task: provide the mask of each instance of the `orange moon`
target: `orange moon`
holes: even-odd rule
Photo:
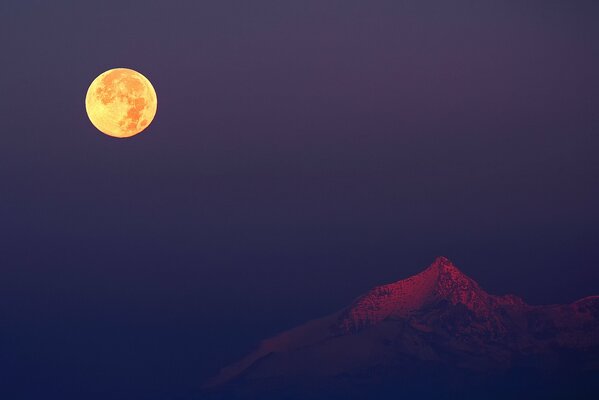
[[[148,127],[154,118],[157,110],[157,98],[155,90],[149,80],[139,72],[125,68],[115,68],[107,71],[98,76],[91,84],[87,92],[85,101],[87,115],[94,126],[106,135],[118,138],[127,138],[138,134]]]

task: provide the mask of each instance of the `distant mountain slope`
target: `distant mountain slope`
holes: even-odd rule
[[[418,388],[416,382],[435,382],[439,385],[456,385],[467,376],[473,376],[472,383],[489,382],[489,377],[504,377],[522,368],[528,373],[547,375],[559,370],[578,371],[581,378],[589,374],[595,377],[599,367],[599,296],[589,297],[568,305],[532,306],[515,296],[496,296],[488,294],[474,281],[462,273],[446,258],[438,257],[431,266],[415,276],[373,289],[339,312],[303,325],[262,342],[259,348],[240,361],[226,368],[209,385],[213,387],[228,386],[252,388],[247,394],[265,387],[313,387],[344,388],[350,392],[346,395],[358,393],[351,388],[359,383],[360,388],[377,387]]]

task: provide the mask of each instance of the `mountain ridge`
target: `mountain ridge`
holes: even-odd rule
[[[499,304],[526,304],[523,300],[515,295],[493,296],[484,291],[477,283],[462,272],[446,257],[438,257],[430,266],[421,272],[408,278],[388,284],[375,287],[355,301],[348,309],[341,324],[340,328],[348,332],[357,330],[377,323],[389,317],[406,317],[416,310],[439,299],[446,299],[453,304],[461,303],[477,313],[483,313],[488,314],[492,303]]]
[[[487,293],[472,279],[463,273],[446,257],[438,257],[431,265],[419,273],[405,279],[375,287],[356,299],[347,307],[328,316],[311,321],[261,342],[258,348],[240,361],[222,369],[220,374],[207,384],[209,388],[233,382],[293,381],[299,379],[338,379],[343,376],[366,375],[375,380],[379,378],[373,371],[378,369],[384,376],[398,369],[408,374],[411,366],[449,371],[455,369],[485,374],[506,371],[519,365],[538,365],[540,369],[563,366],[562,353],[584,356],[578,366],[583,370],[599,368],[599,296],[588,296],[566,305],[530,305],[516,295],[497,296]]]

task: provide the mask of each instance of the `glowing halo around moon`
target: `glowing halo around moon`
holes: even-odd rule
[[[97,77],[91,84],[87,92],[85,102],[87,115],[94,126],[106,135],[118,138],[127,138],[138,134],[148,127],[154,118],[157,110],[157,98],[155,90],[149,80],[139,72],[125,68],[117,68],[108,70]]]

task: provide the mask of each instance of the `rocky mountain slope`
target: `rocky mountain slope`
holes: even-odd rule
[[[327,317],[318,319],[262,342],[256,350],[238,362],[224,369],[208,386],[215,387],[252,388],[241,397],[268,387],[274,393],[282,387],[313,387],[318,394],[326,386],[335,393],[346,390],[345,399],[358,392],[355,388],[389,387],[416,390],[422,382],[461,387],[507,377],[515,371],[547,377],[560,371],[575,372],[582,380],[589,374],[599,378],[599,296],[588,297],[567,305],[532,306],[515,296],[495,296],[487,293],[474,281],[462,273],[447,258],[439,257],[427,269],[412,277],[375,288],[357,299],[347,308]],[[297,397],[309,398],[303,393]]]

